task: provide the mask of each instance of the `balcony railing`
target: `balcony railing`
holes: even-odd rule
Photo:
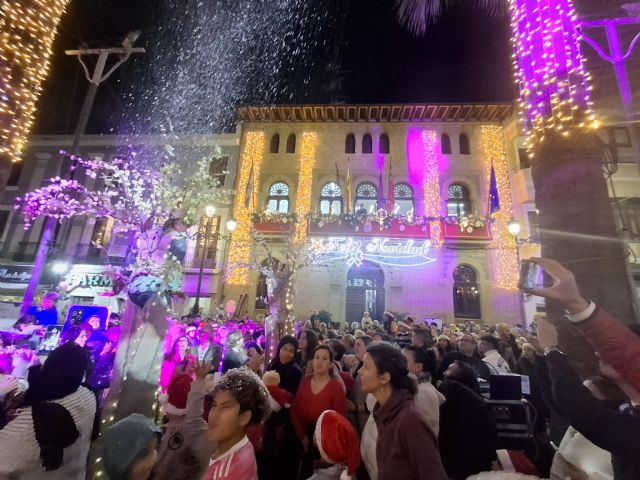
[[[304,220],[308,225],[308,233],[313,236],[412,238],[431,238],[431,229],[434,222],[440,224],[441,240],[453,242],[460,241],[488,241],[492,239],[490,223],[486,218],[473,215],[461,217],[431,218],[426,217],[382,216],[375,214],[363,214],[359,215],[311,215]],[[254,228],[262,234],[281,235],[289,233],[296,220],[295,215],[262,213],[254,216]]]

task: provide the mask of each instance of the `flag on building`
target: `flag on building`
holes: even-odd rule
[[[495,170],[492,163],[490,174],[489,197],[489,215],[492,215],[496,212],[500,210],[500,203]]]
[[[351,185],[350,164],[348,159],[347,163],[346,184],[346,213],[349,214],[352,212],[353,201],[352,198]]]
[[[383,175],[383,169],[381,169],[379,173],[378,190],[378,209],[384,209],[386,205],[384,194]]]
[[[247,183],[245,191],[245,209],[249,209],[252,203],[254,192],[254,166],[252,161],[250,169],[249,177]]]
[[[395,199],[394,182],[392,172],[392,160],[389,156],[389,166],[388,185],[388,189],[387,210],[389,214],[392,214],[395,206]]]

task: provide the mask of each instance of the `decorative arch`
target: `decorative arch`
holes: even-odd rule
[[[366,262],[359,266],[352,266],[347,273],[346,318],[349,324],[355,321],[360,321],[363,315],[364,311],[369,311],[371,318],[382,320],[382,316],[385,310],[385,291],[384,289],[385,277],[383,270],[379,265],[370,262]]]
[[[368,181],[363,181],[356,188],[356,192],[354,210],[358,213],[368,212],[377,210],[378,200],[378,190],[376,185],[372,182]]]
[[[468,264],[458,264],[454,270],[453,275],[453,292],[454,312],[455,318],[466,318],[481,319],[480,290],[478,280],[478,273],[475,268]]]
[[[467,155],[471,154],[470,143],[469,136],[465,133],[461,133],[459,136],[459,146],[460,154],[463,155]]]
[[[275,154],[279,153],[280,140],[280,136],[277,132],[271,137],[270,146],[270,153]]]
[[[381,134],[379,140],[379,153],[382,154],[389,154],[390,152],[390,142],[388,134]]]
[[[282,181],[277,181],[269,187],[266,207],[268,211],[276,213],[289,213],[290,207],[290,189],[288,184]]]
[[[352,132],[346,136],[345,141],[345,153],[348,154],[355,154],[356,152],[356,141],[355,136]]]
[[[406,182],[399,182],[394,185],[394,213],[398,215],[406,215],[410,211],[414,211],[415,207],[414,189]]]
[[[456,182],[448,185],[447,212],[447,216],[460,216],[467,215],[472,213],[472,206],[470,194],[468,187],[462,183]]]
[[[372,138],[370,134],[366,132],[363,136],[362,143],[362,153],[365,154],[371,154],[372,152]]]
[[[343,196],[341,186],[335,182],[328,182],[322,186],[320,193],[320,210],[323,215],[341,215],[343,208]]]
[[[444,154],[450,154],[452,153],[452,149],[450,136],[446,133],[442,133],[441,136],[441,153]]]
[[[286,146],[286,153],[292,154],[295,153],[296,149],[296,136],[293,132],[288,136]]]

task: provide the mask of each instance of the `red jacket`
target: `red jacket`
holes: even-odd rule
[[[295,430],[300,440],[304,438],[309,427],[314,427],[317,420],[325,410],[334,410],[346,417],[346,397],[341,383],[336,378],[331,378],[327,384],[318,394],[314,394],[311,388],[311,383],[312,375],[306,375],[301,382],[290,410],[290,417]]]
[[[640,338],[626,326],[609,315],[604,309],[597,307],[593,315],[586,320],[575,324],[592,345],[602,360],[611,365],[620,375],[624,379],[637,390],[640,391],[640,370],[638,363],[640,356]]]

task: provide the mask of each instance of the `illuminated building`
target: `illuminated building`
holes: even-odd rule
[[[521,295],[516,291],[517,265],[516,246],[506,227],[513,213],[508,152],[503,126],[515,115],[512,105],[411,105],[246,107],[237,112],[243,131],[240,152],[256,151],[246,140],[264,134],[263,156],[252,161],[260,166],[260,178],[255,185],[251,224],[264,237],[277,259],[284,261],[288,240],[307,241],[312,265],[297,270],[292,305],[297,318],[307,318],[313,310],[328,310],[335,321],[359,321],[365,309],[380,321],[385,310],[448,322],[471,319],[491,323],[504,321],[514,325],[522,322]],[[254,271],[224,289],[231,298],[248,298],[242,312],[252,316],[266,312],[267,281],[263,274]],[[489,178],[492,164],[496,173],[501,210],[489,216]],[[249,163],[240,167],[239,183],[249,175]],[[243,197],[247,181],[236,186],[236,193]],[[246,202],[235,201],[242,213]]]

